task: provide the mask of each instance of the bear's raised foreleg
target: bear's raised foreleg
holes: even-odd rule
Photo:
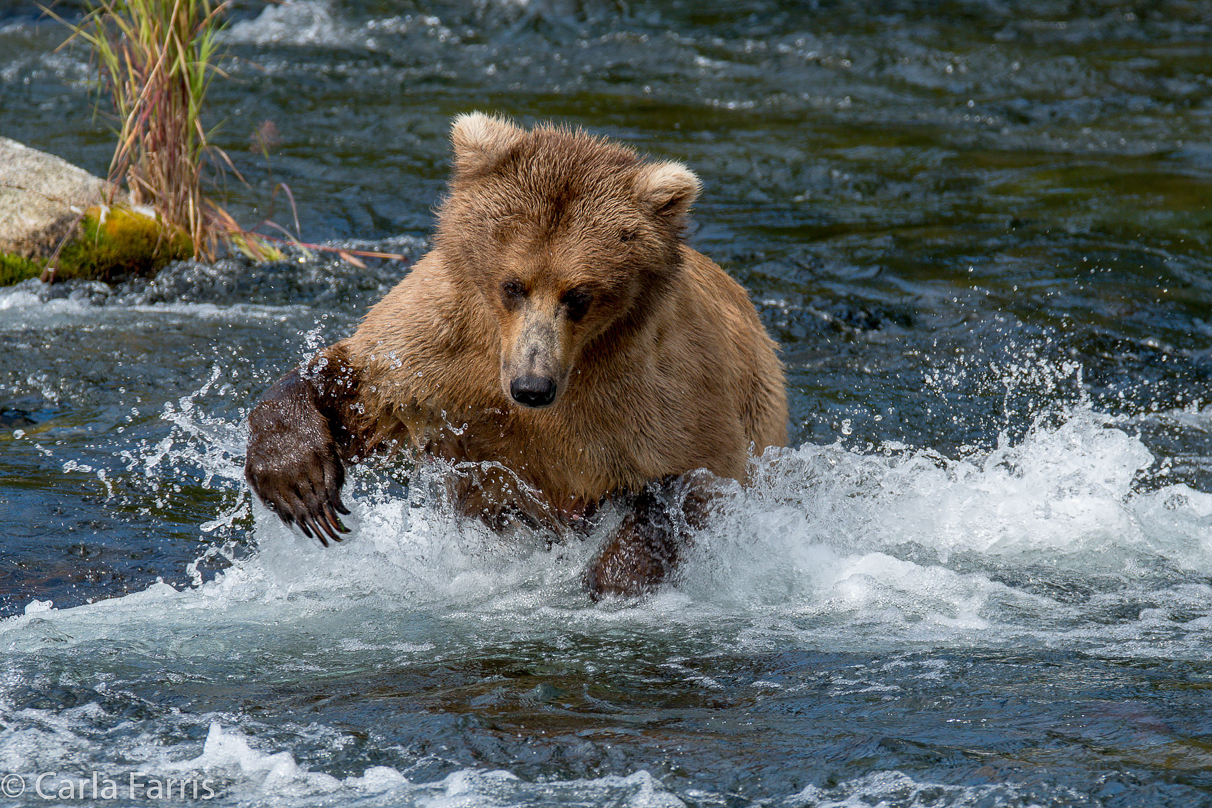
[[[594,602],[606,596],[633,597],[651,592],[671,577],[681,562],[691,542],[694,531],[702,527],[712,497],[707,487],[693,475],[672,476],[652,485],[631,499],[631,508],[617,532],[609,539],[585,570],[582,581]]]
[[[329,539],[340,541],[340,534],[349,532],[337,514],[349,514],[340,497],[345,475],[344,464],[354,456],[365,456],[364,441],[354,427],[350,407],[356,401],[358,378],[339,347],[329,348],[302,370],[296,369],[282,378],[269,390],[250,414],[250,432],[245,467],[245,477],[258,498],[288,524],[297,524],[307,537],[316,536],[326,547]]]

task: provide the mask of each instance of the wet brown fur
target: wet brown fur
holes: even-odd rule
[[[324,350],[304,371],[294,398],[309,396],[330,426],[328,439],[347,463],[396,443],[457,462],[498,463],[506,470],[463,481],[458,494],[463,510],[492,521],[507,510],[525,513],[544,523],[577,517],[610,495],[639,494],[648,486],[701,468],[744,482],[748,456],[785,442],[786,406],[781,365],[744,289],[707,258],[681,243],[686,214],[698,191],[697,178],[678,163],[648,163],[625,147],[572,130],[541,125],[528,132],[496,118],[461,116],[454,129],[455,169],[431,251],[368,313],[355,335]],[[275,418],[272,393],[253,415],[248,477],[256,491],[290,521],[289,507],[273,502],[286,486],[252,468],[276,452],[299,453],[284,429],[257,425]],[[555,385],[555,402],[538,409],[512,399],[510,384],[527,377],[551,378]],[[311,469],[294,473],[308,479],[294,491],[302,503],[332,487],[334,472]],[[643,589],[649,574],[639,572],[631,584],[587,583],[603,592]],[[324,514],[308,523],[305,507],[293,518],[323,537]],[[597,567],[628,566],[629,547]],[[587,295],[591,301],[579,318],[577,308]],[[280,418],[301,420],[294,410]]]

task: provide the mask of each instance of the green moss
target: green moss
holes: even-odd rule
[[[160,221],[125,208],[109,208],[103,218],[101,209],[90,209],[84,219],[80,236],[67,244],[60,255],[56,279],[80,278],[111,283],[133,276],[152,275],[173,260],[185,259],[193,255],[192,243],[186,235],[178,231],[167,230]]]
[[[0,286],[6,286],[16,284],[28,279],[37,277],[42,273],[44,263],[13,254],[0,253]]]

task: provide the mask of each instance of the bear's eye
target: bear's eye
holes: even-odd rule
[[[565,293],[561,298],[561,302],[565,307],[567,317],[573,321],[578,321],[586,314],[593,300],[593,294],[586,288],[576,288]]]
[[[501,289],[502,300],[506,308],[516,308],[526,296],[526,290],[524,285],[520,281],[514,280],[510,280],[503,283]]]
[[[635,231],[630,229],[626,229],[619,232],[619,241],[625,244],[634,241],[636,237]]]

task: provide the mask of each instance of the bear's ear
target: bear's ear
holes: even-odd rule
[[[643,166],[635,181],[634,189],[638,200],[659,216],[679,228],[684,225],[686,216],[698,195],[701,185],[696,175],[681,163],[673,162],[663,162]]]
[[[453,122],[451,138],[453,144],[456,170],[460,173],[477,173],[490,167],[511,147],[525,135],[525,131],[505,119],[477,112],[458,115]]]

